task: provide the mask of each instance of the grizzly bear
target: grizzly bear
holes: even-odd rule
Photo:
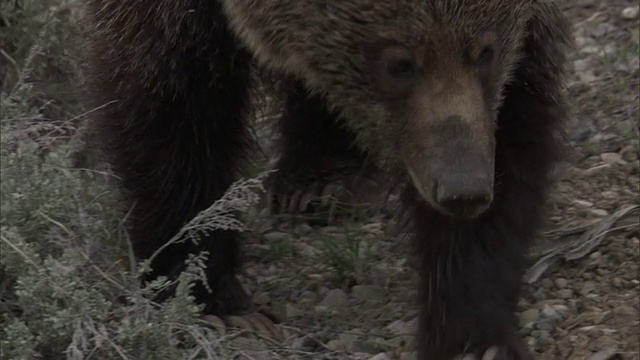
[[[571,36],[570,24],[554,0],[393,0],[277,0],[137,0],[86,0],[90,25],[88,55],[88,104],[99,109],[93,125],[114,172],[119,177],[126,205],[131,208],[127,221],[136,257],[144,260],[157,250],[191,218],[217,200],[237,177],[250,145],[246,123],[253,65],[276,74],[288,84],[281,121],[283,149],[274,183],[278,191],[288,193],[304,180],[287,181],[288,177],[303,179],[372,163],[376,169],[404,181],[403,204],[411,214],[419,276],[420,310],[417,342],[419,359],[528,359],[533,357],[517,334],[516,304],[519,298],[528,250],[541,222],[551,166],[561,157],[561,127],[569,112],[564,93],[564,63]],[[183,269],[187,255],[207,249],[207,280],[211,293],[200,283],[192,290],[207,314],[247,314],[252,304],[236,278],[239,249],[237,233],[219,230],[197,244],[185,242],[166,249],[152,264],[151,279],[162,274],[174,279]]]

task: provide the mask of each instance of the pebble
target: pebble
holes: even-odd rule
[[[622,155],[612,152],[606,152],[608,153],[604,153],[600,154],[600,156],[601,160],[607,164],[612,165],[624,165],[627,163],[624,159],[623,161]]]
[[[305,223],[303,223],[298,225],[297,225],[295,229],[294,230],[296,234],[302,235],[306,235],[313,232],[313,228],[309,225]]]
[[[549,331],[541,329],[537,330],[532,331],[531,335],[538,340],[535,342],[539,345],[547,345],[552,343],[552,339]]]
[[[537,330],[542,330],[546,331],[551,330],[555,327],[550,321],[543,321],[535,324],[536,331]]]
[[[294,350],[304,350],[311,349],[316,345],[316,341],[312,338],[308,336],[302,336],[294,339],[291,344],[291,348]]]
[[[541,310],[542,309],[547,305],[551,305],[552,306],[558,304],[563,304],[565,301],[561,299],[545,299],[535,303],[534,307]]]
[[[382,223],[379,223],[375,222],[377,223],[372,223],[366,224],[361,227],[361,231],[365,232],[366,233],[372,233],[378,235],[383,233],[383,231],[384,227]]]
[[[265,344],[256,339],[247,337],[235,337],[234,340],[234,344],[240,348],[242,348],[244,352],[261,352],[265,351]]]
[[[373,265],[370,269],[368,273],[368,280],[374,285],[384,287],[388,286],[390,279],[390,275],[388,271],[377,265]]]
[[[261,292],[259,293],[253,297],[253,302],[258,305],[264,305],[270,303],[271,300],[269,294],[266,292]]]
[[[622,287],[623,285],[623,280],[619,277],[615,277],[613,280],[613,282],[614,286],[618,287]]]
[[[379,353],[375,355],[372,357],[368,359],[370,360],[391,360],[391,358],[385,353]]]
[[[263,235],[264,240],[271,242],[276,241],[281,241],[286,239],[290,239],[290,235],[286,233],[282,232],[271,232]]]
[[[584,296],[596,290],[596,285],[594,281],[586,281],[583,285],[582,289],[580,290],[580,294]]]
[[[343,290],[339,289],[332,289],[327,292],[324,298],[319,305],[329,308],[345,308],[348,304],[348,296]]]
[[[383,295],[383,290],[381,287],[373,285],[356,285],[352,287],[351,292],[354,297],[360,300],[373,300],[381,298]]]
[[[520,323],[523,327],[533,323],[538,320],[540,312],[538,309],[530,309],[523,311],[520,315]]]
[[[589,211],[593,214],[597,216],[607,216],[609,214],[606,210],[602,209],[590,209]]]
[[[386,327],[391,333],[396,335],[409,334],[413,332],[417,331],[417,321],[410,321],[396,320],[390,324]]]
[[[291,304],[287,303],[285,306],[285,311],[287,319],[291,319],[292,318],[297,317],[300,315],[300,311],[294,306]]]
[[[590,32],[593,36],[597,37],[601,37],[607,34],[612,32],[616,29],[615,26],[609,23],[601,23],[590,29]]]
[[[637,147],[630,145],[626,146],[622,149],[621,149],[619,153],[625,161],[632,162],[638,160],[638,158]]]
[[[638,18],[640,11],[640,6],[630,6],[622,10],[621,14],[623,18],[631,20],[636,19]]]
[[[587,201],[578,199],[574,199],[573,202],[581,206],[588,207],[592,207],[595,205],[591,202]]]
[[[568,283],[568,280],[564,278],[556,278],[554,282],[556,287],[559,289],[563,289],[567,287]]]
[[[347,342],[345,347],[348,352],[355,353],[368,353],[370,354],[380,350],[380,348],[376,346],[376,344],[361,340],[355,340],[348,343]]]
[[[308,290],[306,290],[301,293],[300,297],[309,299],[314,300],[317,298],[317,294],[315,292]]]
[[[560,304],[550,306],[561,316],[566,316],[570,314],[570,310],[567,306]]]
[[[239,359],[246,360],[267,360],[271,359],[271,355],[269,351],[267,350],[263,350],[259,351],[243,351],[243,353]]]
[[[544,318],[551,320],[558,320],[562,318],[562,316],[552,307],[548,305],[545,305],[545,306],[541,313]]]
[[[591,66],[592,68],[591,59],[589,58],[582,58],[584,59],[579,59],[574,61],[573,63],[574,69],[576,72],[583,72],[588,71]]]
[[[562,289],[557,291],[557,296],[562,299],[568,299],[572,297],[573,295],[573,290],[571,289]]]
[[[629,317],[629,318],[637,320],[638,316],[638,310],[630,306],[626,305],[621,305],[613,309],[614,314],[621,316]]]

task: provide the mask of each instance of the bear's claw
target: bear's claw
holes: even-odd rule
[[[219,317],[219,316],[208,314],[202,316],[201,320],[214,328],[221,334],[226,334],[228,328],[234,328],[254,332],[265,338],[278,342],[282,342],[285,336],[282,329],[264,314],[257,311],[242,315],[227,315]]]

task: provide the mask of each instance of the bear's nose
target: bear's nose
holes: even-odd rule
[[[488,209],[493,199],[493,184],[492,177],[480,175],[476,176],[472,176],[466,175],[449,178],[439,179],[436,184],[435,199],[437,204],[441,206],[443,210],[450,215],[458,218],[467,219],[476,217],[480,215]]]

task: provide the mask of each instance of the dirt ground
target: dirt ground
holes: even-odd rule
[[[577,50],[572,56],[570,92],[575,114],[569,126],[567,139],[571,146],[570,159],[557,171],[561,179],[553,194],[547,231],[534,252],[534,261],[541,260],[532,267],[520,306],[521,332],[541,359],[640,359],[639,287],[638,266],[640,251],[639,202],[638,137],[639,81],[638,6],[635,2],[622,0],[576,0],[565,7],[574,24]],[[415,276],[408,267],[406,241],[390,235],[385,220],[375,218],[348,226],[311,227],[307,225],[290,226],[268,222],[246,242],[247,263],[244,281],[257,303],[269,309],[284,321],[291,337],[282,353],[282,358],[347,359],[408,359],[416,307],[412,302]],[[247,358],[269,358],[257,342],[243,351]]]

